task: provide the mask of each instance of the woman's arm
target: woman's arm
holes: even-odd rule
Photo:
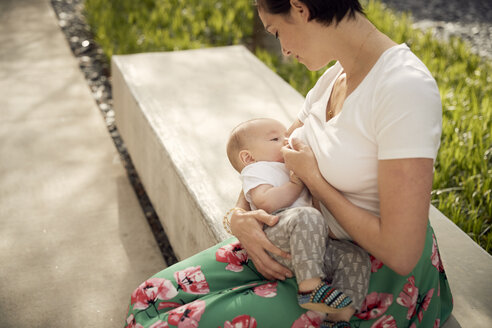
[[[273,227],[278,221],[278,216],[274,216],[267,213],[263,210],[250,211],[249,205],[245,198],[243,193],[241,192],[236,205],[238,207],[247,210],[246,212],[234,211],[231,218],[231,229],[233,233],[239,240],[248,253],[248,257],[253,261],[257,270],[266,278],[271,280],[275,279],[282,280],[293,277],[293,273],[288,269],[271,258],[267,252],[286,258],[290,258],[290,255],[272,244],[268,239],[262,229],[264,223]]]
[[[285,147],[283,151],[287,167],[295,173],[305,184],[314,196],[320,200],[333,215],[341,225],[359,245],[399,274],[406,275],[414,268],[422,253],[427,225],[433,174],[432,170],[433,164],[432,159],[417,158],[409,159],[383,160],[379,161],[378,178],[380,201],[380,218],[363,209],[358,207],[350,202],[323,178],[317,165],[314,155],[309,147],[296,140],[294,144],[294,150]]]

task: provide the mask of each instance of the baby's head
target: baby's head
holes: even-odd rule
[[[247,121],[240,124],[232,130],[227,146],[227,155],[233,167],[239,172],[246,166],[255,162],[262,161],[269,161],[282,162],[284,161],[281,149],[286,143],[285,139],[287,130],[283,124],[273,119],[265,118],[260,118]]]

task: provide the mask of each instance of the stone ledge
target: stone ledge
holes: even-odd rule
[[[116,113],[116,122],[137,170],[178,258],[183,259],[228,237],[222,227],[221,219],[227,209],[234,205],[240,189],[240,179],[228,162],[225,152],[226,143],[230,130],[240,122],[255,117],[274,117],[287,125],[295,118],[304,98],[242,46],[226,47],[163,53],[148,53],[113,57],[112,63],[114,108]],[[446,323],[445,327],[481,327],[492,326],[492,287],[490,275],[492,271],[492,258],[433,206],[430,213],[454,296],[455,304],[454,316]]]

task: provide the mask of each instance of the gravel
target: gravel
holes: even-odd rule
[[[89,27],[86,22],[83,13],[83,0],[50,0],[58,19],[58,23],[65,35],[74,55],[77,59],[94,98],[98,106],[115,145],[120,155],[123,164],[156,240],[164,259],[168,265],[175,264],[177,260],[165,232],[140,180],[125,146],[115,124],[111,86],[110,69],[102,50],[93,40]],[[381,0],[389,7],[399,11],[411,12],[416,28],[431,29],[438,38],[447,38],[451,36],[459,36],[468,41],[475,52],[485,57],[492,58],[492,1],[473,0],[469,1],[447,0]]]
[[[397,11],[410,13],[414,21],[414,26],[423,29],[431,29],[433,33],[436,37],[446,39],[452,36],[458,36],[469,43],[474,52],[484,57],[492,59],[492,0],[469,0],[467,1],[459,0],[380,0],[389,7]]]

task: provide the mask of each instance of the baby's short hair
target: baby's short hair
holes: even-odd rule
[[[261,123],[261,121],[268,122],[274,122],[281,123],[274,119],[268,118],[254,118],[239,124],[232,130],[227,144],[227,155],[231,164],[240,173],[244,166],[242,162],[239,157],[239,153],[243,150],[247,150],[251,142],[257,137],[256,133],[252,133],[251,128],[255,127],[254,123]]]
[[[258,119],[252,119],[239,124],[231,131],[226,150],[227,150],[227,155],[230,162],[236,171],[241,172],[242,168],[242,163],[240,160],[238,155],[241,150],[245,149],[246,145],[247,128],[247,124]]]

